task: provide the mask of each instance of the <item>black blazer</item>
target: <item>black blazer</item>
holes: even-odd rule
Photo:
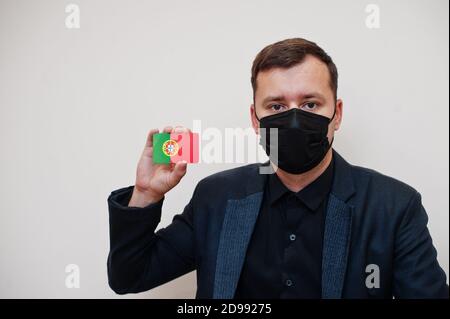
[[[197,271],[197,298],[233,298],[245,257],[246,251],[259,211],[267,175],[259,174],[260,164],[253,164],[217,173],[205,178],[198,183],[189,202],[182,213],[174,217],[171,225],[154,232],[160,220],[163,200],[143,208],[133,208],[127,207],[134,186],[113,191],[108,199],[110,219],[110,250],[107,263],[109,285],[118,294],[142,292],[167,282],[193,270]],[[421,203],[421,195],[410,186],[370,169],[350,165],[333,149],[335,160],[335,172],[333,185],[329,198],[325,224],[322,269],[322,298],[448,298],[448,288],[445,274],[437,262],[435,249],[427,227],[427,215]]]

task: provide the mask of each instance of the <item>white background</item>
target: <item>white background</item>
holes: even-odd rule
[[[257,52],[268,44],[290,37],[303,37],[318,43],[333,57],[340,74],[338,95],[344,100],[344,118],[334,143],[335,149],[351,163],[372,168],[410,184],[420,192],[429,216],[429,227],[437,249],[439,262],[449,275],[449,102],[448,1],[356,1],[282,1],[106,1],[94,0],[72,1],[80,6],[80,29],[67,29],[65,7],[70,1],[36,1],[0,0],[0,144],[1,148],[0,183],[0,297],[7,298],[94,298],[116,297],[107,285],[106,260],[109,247],[107,197],[112,190],[133,184],[136,164],[149,129],[170,124],[192,126],[193,119],[201,119],[203,128],[250,127],[249,106],[251,102],[250,67]],[[197,182],[211,173],[238,165],[202,164],[188,167],[188,173],[179,185],[166,196],[160,227],[169,224],[174,214],[180,213],[188,201]],[[195,297],[195,273],[191,273],[146,293],[122,297],[156,298]],[[80,289],[68,289],[65,285],[65,265],[74,263],[80,267]],[[379,5],[381,29],[366,28],[366,6],[369,2]]]

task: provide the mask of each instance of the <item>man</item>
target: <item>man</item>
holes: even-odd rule
[[[342,119],[343,101],[337,98],[337,70],[331,58],[313,42],[295,37],[269,45],[257,55],[252,68],[253,103],[250,108],[252,126],[261,137],[261,143],[268,155],[275,174],[260,174],[261,164],[252,164],[211,175],[198,183],[182,214],[176,215],[168,227],[155,231],[160,220],[164,194],[177,185],[186,172],[186,163],[178,163],[172,166],[152,164],[152,136],[159,130],[151,130],[138,166],[135,185],[112,192],[108,199],[110,218],[110,251],[108,259],[109,286],[118,294],[141,292],[165,283],[195,269],[198,273],[196,298],[449,298],[445,272],[440,268],[427,226],[427,215],[421,203],[420,194],[410,186],[370,169],[354,166],[345,161],[331,146]],[[277,149],[268,134],[261,134],[260,128],[278,128]],[[164,132],[181,131],[186,129],[166,127]]]

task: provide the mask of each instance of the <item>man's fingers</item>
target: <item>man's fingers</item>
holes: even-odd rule
[[[163,132],[166,133],[171,133],[173,129],[173,127],[171,126],[166,126],[165,128],[164,126]]]
[[[191,130],[183,126],[178,125],[173,128],[173,132],[176,133],[189,133],[190,131]]]
[[[153,135],[159,132],[159,130],[157,129],[151,129],[148,133],[146,141],[146,145],[144,146],[148,147],[152,147],[153,143]]]
[[[171,172],[173,180],[172,181],[174,185],[172,186],[175,186],[186,173],[187,169],[187,162],[185,161],[182,161],[175,163],[175,165],[172,172]]]

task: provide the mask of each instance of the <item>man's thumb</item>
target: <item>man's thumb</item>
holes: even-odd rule
[[[172,172],[173,176],[177,183],[186,173],[187,169],[187,162],[185,161],[181,161],[176,163],[174,168]]]

